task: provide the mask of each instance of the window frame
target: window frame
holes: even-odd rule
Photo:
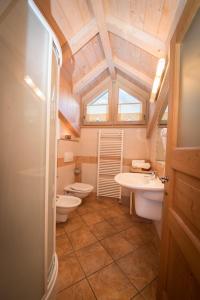
[[[102,85],[98,88],[93,90],[86,95],[87,96],[82,97],[82,107],[81,120],[82,125],[92,126],[96,125],[97,126],[112,125],[111,116],[111,93],[110,95],[111,84],[106,82],[106,83]],[[94,101],[96,97],[100,96],[100,94],[102,94],[107,91],[108,91],[108,121],[103,121],[97,122],[99,121],[93,122],[88,122],[86,119],[87,110],[87,106],[90,102]]]
[[[121,125],[146,125],[147,119],[146,112],[147,114],[147,102],[138,94],[132,89],[128,86],[119,82],[117,84],[116,82],[115,96],[116,102],[115,100],[114,107],[114,119],[113,117],[114,124]],[[118,118],[118,114],[119,96],[119,89],[121,89],[137,99],[137,100],[141,102],[142,106],[142,114],[144,118],[143,120],[129,121],[119,121]]]
[[[158,125],[161,127],[164,127],[168,125],[168,120],[162,120],[162,117],[168,105],[168,101],[166,101],[166,102],[163,106],[160,113]]]
[[[120,127],[118,126],[129,127],[136,126],[143,127],[147,125],[148,117],[148,101],[141,96],[137,91],[132,88],[130,82],[130,85],[120,81],[113,81],[113,82],[109,79],[107,79],[92,90],[82,97],[81,110],[81,126],[92,127]],[[123,90],[140,101],[142,105],[142,112],[143,116],[145,116],[143,120],[139,121],[118,121],[118,111],[119,93],[119,89]],[[90,122],[86,121],[87,105],[106,90],[108,90],[108,121],[98,122]]]

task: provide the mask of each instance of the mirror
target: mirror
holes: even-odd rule
[[[167,134],[167,130],[168,112],[168,104],[166,103],[161,111],[159,119],[157,126],[156,139],[156,161],[163,162],[165,161],[166,156],[166,152]]]

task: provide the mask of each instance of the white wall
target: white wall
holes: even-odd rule
[[[146,128],[124,128],[124,152],[123,154],[124,158],[133,159],[149,159],[149,143],[146,137]],[[81,128],[81,134],[79,146],[78,155],[83,156],[97,156],[98,142],[98,130],[100,129],[94,128]],[[97,164],[82,163],[82,181],[86,183],[92,184],[96,189],[96,182]],[[124,166],[123,171],[128,171],[130,167]]]
[[[71,164],[67,165],[57,168],[57,193],[62,195],[64,191],[64,187],[74,182],[75,178],[74,179],[74,174],[75,162]],[[57,149],[57,157],[59,158],[63,158],[65,152],[73,152],[74,156],[78,155],[79,145],[80,144],[72,141],[70,141],[58,140]],[[59,136],[61,137],[67,134],[71,134],[69,130],[60,122],[59,127],[59,131],[60,135]]]

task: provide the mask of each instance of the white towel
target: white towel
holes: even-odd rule
[[[149,168],[150,170],[151,164],[147,162],[148,163],[143,162],[133,163],[132,161],[132,167],[135,168],[143,169],[148,170]]]
[[[132,160],[132,167],[136,167],[133,165],[140,163],[138,164],[142,163],[145,163],[145,160]]]

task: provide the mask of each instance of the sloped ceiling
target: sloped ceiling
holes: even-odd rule
[[[185,4],[185,0],[67,0],[51,0],[51,7],[52,14],[68,42],[74,58],[74,68],[72,76],[74,89],[76,93],[82,94],[109,75],[114,80],[117,73],[141,87],[149,91],[151,90],[157,63],[159,58],[166,56],[169,44],[169,40],[173,32]]]

